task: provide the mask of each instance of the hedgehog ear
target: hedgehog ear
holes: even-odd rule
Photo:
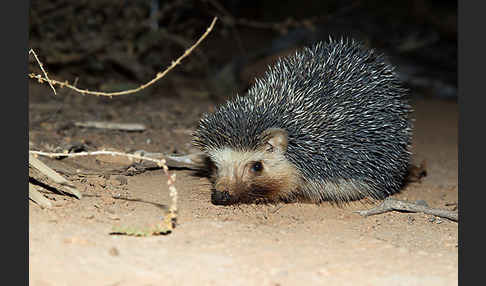
[[[288,134],[284,129],[278,128],[270,128],[266,130],[265,130],[262,134],[265,141],[265,151],[270,152],[274,152],[276,151],[281,153],[285,153],[287,149],[288,143]]]

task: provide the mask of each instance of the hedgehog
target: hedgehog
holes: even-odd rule
[[[353,39],[334,40],[330,38],[325,42],[319,42],[280,59],[268,69],[262,78],[256,80],[244,96],[237,95],[211,112],[203,115],[193,135],[192,144],[200,150],[205,165],[210,171],[210,178],[213,185],[211,200],[213,204],[220,205],[260,202],[309,202],[319,204],[326,201],[339,204],[362,199],[382,199],[400,190],[403,186],[409,165],[412,130],[411,107],[408,101],[409,90],[403,85],[393,67],[382,54]]]

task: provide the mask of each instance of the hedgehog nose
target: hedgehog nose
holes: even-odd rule
[[[231,197],[228,191],[221,191],[213,190],[213,191],[211,195],[211,202],[216,205],[226,205],[230,203],[231,201]]]

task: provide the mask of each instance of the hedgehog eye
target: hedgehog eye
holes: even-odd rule
[[[263,169],[263,164],[259,161],[255,162],[253,162],[251,166],[251,171],[257,173],[257,172],[261,172]]]

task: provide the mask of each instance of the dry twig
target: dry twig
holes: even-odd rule
[[[29,183],[29,198],[36,203],[42,208],[50,208],[52,205],[49,199],[48,199],[41,194],[35,187],[32,183]]]
[[[85,152],[73,153],[53,153],[38,151],[29,151],[30,156],[36,155],[45,156],[53,158],[62,157],[68,157],[91,156],[101,155],[122,156],[127,157],[131,159],[140,160],[145,160],[155,162],[158,166],[162,168],[164,172],[168,177],[167,183],[169,188],[169,195],[171,198],[171,204],[168,215],[171,222],[172,227],[175,227],[177,218],[177,191],[175,186],[176,174],[170,174],[165,159],[156,159],[139,155],[125,153],[113,151],[100,150],[100,151]]]
[[[368,210],[358,211],[355,212],[363,216],[368,216],[385,213],[386,212],[395,211],[416,212],[420,212],[448,219],[457,222],[458,220],[458,214],[457,212],[440,209],[431,208],[427,206],[422,205],[405,201],[398,200],[390,198],[386,198],[381,204],[374,208]]]
[[[108,92],[92,91],[80,89],[70,84],[66,81],[63,82],[49,79],[46,72],[44,77],[34,73],[30,73],[29,77],[37,80],[42,83],[42,82],[47,81],[51,86],[54,89],[53,85],[59,85],[61,88],[66,87],[76,91],[77,92],[82,94],[86,94],[98,96],[105,96],[110,97],[135,93],[146,88],[165,76],[169,72],[176,66],[196,48],[207,36],[212,30],[218,17],[214,17],[214,18],[204,34],[195,42],[195,44],[185,51],[179,58],[172,62],[170,66],[162,72],[159,72],[153,79],[137,88],[133,89],[115,92]],[[42,65],[39,61],[39,63],[42,69]]]
[[[83,198],[82,197],[81,193],[67,180],[58,173],[50,168],[38,159],[31,153],[29,153],[29,165],[35,168],[45,175],[51,180],[56,183],[61,185],[63,187],[61,191],[71,194],[75,196],[79,199]]]
[[[29,54],[33,54],[34,57],[39,65],[40,68],[44,74],[46,82],[47,80],[49,84],[53,91],[55,95],[57,94],[55,89],[51,82],[51,81],[48,77],[47,73],[43,67],[43,65],[38,58],[37,54],[35,53],[33,49],[30,49],[29,52]],[[40,83],[41,82],[42,84],[42,80],[39,78],[38,79]]]

